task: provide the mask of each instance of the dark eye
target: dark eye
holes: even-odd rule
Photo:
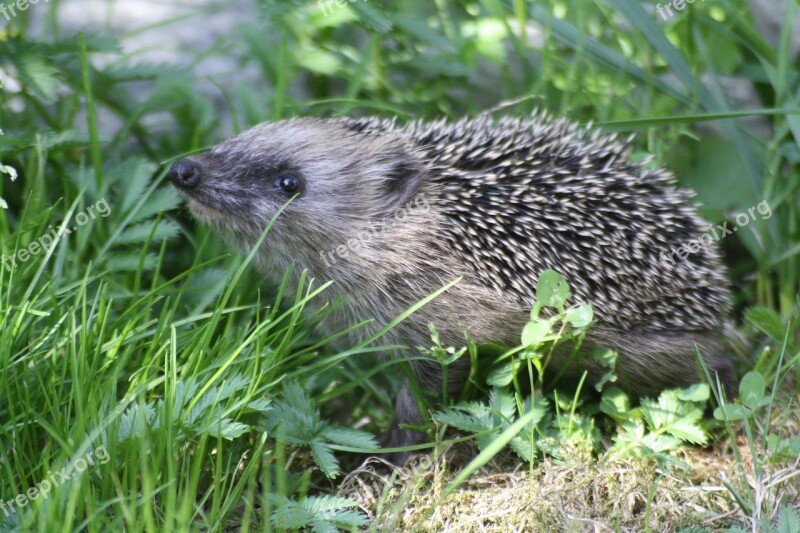
[[[300,191],[301,187],[301,179],[294,175],[286,175],[279,178],[277,183],[281,190],[287,194],[294,194]]]

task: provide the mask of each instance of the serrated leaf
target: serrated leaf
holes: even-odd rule
[[[66,130],[68,131],[54,132],[45,132],[42,136],[44,146],[49,149],[59,148],[80,147],[87,145],[89,142],[89,138],[88,134],[74,130]]]
[[[345,446],[367,450],[373,450],[380,447],[372,434],[364,431],[341,427],[331,427],[324,428],[321,434],[329,441],[338,445]]]
[[[771,308],[763,307],[753,307],[745,310],[744,315],[746,320],[754,326],[775,340],[782,341],[785,333],[785,328],[777,312]]]
[[[681,442],[679,438],[666,434],[648,433],[641,439],[640,444],[656,453],[661,453],[673,450],[680,446]]]
[[[289,499],[283,496],[270,492],[269,497],[272,502],[275,509],[271,517],[272,523],[277,527],[284,529],[298,529],[307,526],[313,518],[312,514],[302,507],[301,503]]]
[[[646,398],[641,400],[641,407],[642,413],[651,431],[666,431],[671,433],[674,428],[677,433],[686,433],[692,438],[696,438],[696,433],[686,427],[693,425],[702,418],[702,410],[693,402],[684,402],[679,399],[680,392],[676,390],[666,390],[660,394],[657,402]]]
[[[107,259],[107,267],[112,270],[122,272],[139,271],[140,263],[141,258],[140,253],[120,253],[112,256]],[[152,253],[146,255],[143,265],[142,270],[147,271],[152,271],[155,267],[158,261],[158,257]]]
[[[463,431],[474,433],[478,433],[491,428],[491,424],[486,424],[486,422],[478,418],[453,409],[451,409],[434,414],[433,419],[440,423],[449,425]]]
[[[534,460],[538,449],[536,443],[528,439],[524,439],[518,436],[511,440],[509,444],[512,450],[522,459],[527,462],[530,462]]]
[[[118,235],[114,242],[118,245],[122,245],[144,243],[152,235],[152,243],[158,243],[167,240],[176,236],[179,230],[179,226],[174,222],[170,220],[162,220],[158,222],[158,226],[153,232],[154,221],[146,222],[129,227]]]
[[[132,404],[120,417],[117,434],[117,438],[120,442],[130,438],[143,436],[147,428],[152,427],[152,423],[155,418],[156,413],[154,405],[148,405]]]
[[[287,381],[284,385],[282,395],[285,402],[289,405],[298,410],[306,412],[312,412],[316,410],[313,402],[299,383],[295,381]]]
[[[303,499],[300,503],[302,507],[311,513],[317,515],[334,511],[356,507],[358,506],[358,502],[352,499],[338,496],[311,496]]]
[[[666,430],[669,434],[689,443],[700,445],[708,442],[708,435],[696,424],[687,420],[676,420],[669,425]]]
[[[264,399],[257,399],[248,403],[248,408],[249,408],[255,411],[265,412],[270,408],[271,404],[270,400]]]
[[[704,383],[700,383],[691,386],[680,391],[679,397],[682,401],[701,402],[706,402],[710,397],[710,389],[708,385]]]
[[[511,420],[517,414],[517,405],[515,400],[510,391],[506,388],[495,387],[490,391],[489,398],[489,407],[494,415],[498,422]]]
[[[132,224],[149,218],[160,213],[173,210],[181,205],[182,200],[178,192],[172,187],[165,187],[154,191],[148,199],[137,212],[133,213],[130,222]]]
[[[224,418],[207,424],[198,429],[198,433],[202,435],[207,435],[216,438],[222,438],[226,440],[233,440],[246,433],[250,430],[249,426],[239,422],[234,421],[228,418]]]
[[[512,359],[512,360],[492,370],[487,378],[487,384],[491,386],[498,386],[503,387],[509,385],[518,371],[522,363],[517,359]]]
[[[797,533],[800,529],[800,513],[788,505],[783,505],[778,512],[776,523],[775,533]]]
[[[319,440],[315,440],[309,444],[315,462],[322,472],[329,478],[335,478],[339,473],[339,465],[329,445]]]
[[[380,33],[387,33],[392,27],[392,20],[380,9],[370,2],[359,1],[349,4],[359,17],[360,21],[368,27]]]
[[[362,512],[354,510],[338,510],[334,513],[330,513],[330,520],[339,526],[362,527],[369,525],[369,519]]]
[[[58,71],[41,56],[30,54],[25,54],[17,59],[17,65],[22,83],[23,87],[27,87],[47,101],[55,99],[59,83],[56,77]]]
[[[137,157],[127,159],[123,161],[117,166],[111,169],[107,174],[120,185],[120,212],[127,213],[136,203],[140,201],[152,178],[158,167],[154,163],[142,158]]]

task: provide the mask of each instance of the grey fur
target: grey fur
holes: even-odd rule
[[[377,328],[451,280],[463,275],[462,281],[388,333],[386,341],[413,347],[430,345],[428,322],[435,323],[445,344],[463,345],[465,328],[474,341],[516,345],[532,304],[538,274],[552,268],[567,277],[577,301],[592,302],[597,322],[587,337],[587,346],[607,346],[619,351],[622,380],[636,394],[651,394],[663,388],[700,381],[692,352],[696,343],[709,366],[726,384],[734,377],[719,332],[731,306],[726,275],[715,245],[665,266],[659,256],[702,234],[707,226],[690,203],[691,193],[678,188],[669,172],[629,161],[630,143],[538,113],[528,118],[505,118],[495,121],[485,116],[451,123],[414,121],[400,127],[391,119],[298,119],[262,124],[193,159],[202,169],[201,184],[185,191],[194,214],[219,230],[234,245],[247,251],[288,197],[275,186],[275,179],[290,172],[301,177],[306,187],[278,219],[256,259],[264,274],[276,280],[292,265],[319,280],[334,280],[327,297],[347,299],[327,324],[334,330],[373,318]],[[419,436],[397,429],[397,423],[419,421],[419,412],[404,387],[386,444],[405,445]],[[438,389],[439,374],[434,364],[415,364],[414,369],[424,386]],[[363,238],[343,257],[329,253],[361,234]],[[451,371],[453,391],[462,383],[467,369],[461,364]],[[411,202],[408,216],[397,222],[392,216]],[[422,195],[429,210],[413,200]]]

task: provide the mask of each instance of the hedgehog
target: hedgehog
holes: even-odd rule
[[[413,375],[425,389],[440,391],[443,372],[438,364],[422,357],[419,348],[431,345],[429,324],[434,324],[444,345],[463,346],[466,333],[473,342],[516,346],[534,303],[538,275],[549,269],[563,274],[569,281],[575,300],[592,304],[596,318],[580,349],[611,348],[618,353],[618,382],[636,396],[652,395],[665,388],[691,385],[703,380],[694,355],[697,348],[716,381],[729,387],[735,375],[721,331],[731,305],[726,272],[714,243],[674,256],[686,242],[696,242],[709,226],[698,214],[691,190],[679,188],[672,174],[645,161],[631,162],[632,141],[537,111],[530,116],[494,118],[486,115],[458,120],[412,120],[402,125],[394,119],[372,118],[291,119],[261,124],[197,156],[175,161],[168,174],[197,218],[213,227],[234,247],[249,252],[274,217],[274,223],[254,259],[267,280],[279,281],[288,270],[332,283],[325,292],[330,299],[344,301],[325,321],[330,331],[341,331],[368,320],[372,326],[355,330],[350,340],[361,340],[452,280],[460,280],[389,331],[380,340],[402,347],[389,355],[409,358]],[[422,442],[424,436],[403,426],[421,423],[423,419],[407,381],[398,392],[391,424],[382,441],[385,446],[396,447]],[[574,378],[585,372],[594,380],[605,371],[584,357],[574,364],[558,353],[550,363]],[[457,394],[466,380],[470,364],[464,357],[448,368],[448,392]]]

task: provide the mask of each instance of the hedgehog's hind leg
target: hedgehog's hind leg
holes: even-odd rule
[[[618,352],[617,371],[623,386],[640,396],[656,396],[663,388],[682,387],[706,381],[706,377],[699,366],[695,356],[695,346],[699,351],[711,375],[713,387],[718,379],[726,396],[731,398],[735,384],[735,374],[732,360],[727,356],[725,344],[720,333],[711,331],[704,332],[692,331],[674,332],[670,331],[630,330],[626,331],[597,327],[587,337],[588,346],[613,348]],[[601,369],[590,368],[591,377]]]

